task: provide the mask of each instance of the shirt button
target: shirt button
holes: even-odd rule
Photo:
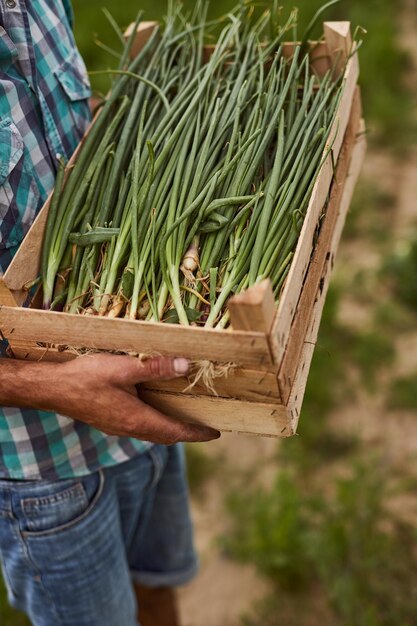
[[[15,0],[6,0],[6,7],[11,9],[16,7],[16,3]]]

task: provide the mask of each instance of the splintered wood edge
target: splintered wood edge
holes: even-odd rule
[[[287,347],[281,363],[278,378],[278,382],[282,398],[285,404],[288,402],[291,390],[311,316],[314,304],[326,272],[332,272],[333,258],[336,251],[333,246],[334,234],[338,221],[346,221],[342,209],[345,186],[349,177],[361,120],[361,106],[359,88],[357,88],[352,109],[350,120],[347,128],[343,145],[338,162],[334,181],[331,188],[330,198],[320,231],[311,259],[305,281],[292,325]]]
[[[331,136],[336,136],[331,154],[329,154],[323,165],[313,190],[295,252],[282,294],[279,301],[271,334],[274,360],[277,364],[282,361],[288,342],[291,326],[295,313],[310,260],[316,228],[333,180],[333,163],[337,162],[343,142],[351,111],[359,73],[357,53],[348,61],[344,79],[345,83],[344,91],[333,126]]]
[[[323,306],[327,293],[331,276],[331,272],[327,272],[319,297],[314,307],[308,331],[305,340],[302,355],[288,404],[288,409],[291,416],[292,424],[292,431],[296,431],[304,396],[310,366],[317,340]],[[358,179],[365,156],[366,148],[365,125],[362,119],[359,128],[358,139],[353,152],[349,174],[345,188],[340,211],[343,216],[346,216],[347,210],[350,204],[355,186]],[[333,238],[333,245],[335,251],[337,249],[341,236],[345,220],[342,219],[337,222]]]

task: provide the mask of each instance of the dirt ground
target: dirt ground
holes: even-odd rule
[[[266,482],[273,475],[276,469],[273,459],[277,444],[275,440],[225,434],[220,441],[202,446],[203,451],[215,459],[224,469],[208,482],[204,498],[193,502],[197,547],[201,560],[201,571],[198,578],[180,591],[180,603],[183,626],[240,626],[242,614],[250,610],[267,590],[267,583],[258,577],[253,567],[233,563],[223,555],[218,544],[218,535],[227,532],[227,521],[222,502],[225,491],[224,477],[237,472],[253,472],[255,468]],[[410,471],[417,470],[417,422],[415,414],[385,410],[382,394],[370,395],[361,391],[353,403],[338,410],[332,416],[332,423],[341,429],[356,433],[366,442],[382,451],[387,464],[393,468],[406,468]],[[397,240],[407,234],[411,224],[417,221],[417,146],[401,165],[390,153],[368,150],[363,175],[368,179],[376,178],[386,191],[394,193],[398,200],[394,222],[391,226]],[[369,254],[369,250],[357,240],[342,241],[337,263],[339,270],[343,272],[343,265],[348,262],[350,271],[373,268],[380,260],[377,254]],[[398,376],[417,371],[417,331],[415,335],[400,336],[396,338],[397,357],[394,367]],[[411,81],[417,79],[417,23],[406,17],[402,22],[402,41],[415,60]],[[347,294],[340,316],[354,325],[362,324],[370,316],[367,307],[356,302]],[[402,496],[391,503],[407,519],[417,521],[417,498]],[[410,16],[415,15],[415,0],[406,0]]]

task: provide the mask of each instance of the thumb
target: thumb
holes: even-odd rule
[[[183,358],[177,358],[158,357],[140,361],[139,359],[129,358],[129,362],[126,362],[126,366],[120,374],[119,378],[123,384],[134,385],[143,382],[154,380],[166,380],[187,375],[189,371],[189,362]]]

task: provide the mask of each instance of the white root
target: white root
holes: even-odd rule
[[[113,303],[107,315],[110,318],[115,318],[119,317],[123,309],[125,304],[125,300],[121,297],[119,295]]]
[[[219,395],[215,388],[215,379],[225,377],[227,378],[231,371],[235,370],[237,366],[236,364],[230,362],[222,364],[217,363],[207,360],[200,360],[191,362],[191,377],[192,379],[190,383],[184,390],[184,392],[191,391],[200,381],[209,392],[216,397]]]
[[[104,316],[106,313],[110,302],[111,296],[108,294],[104,294],[101,300],[98,312],[99,316]]]
[[[148,300],[146,300],[141,303],[138,309],[138,318],[143,320],[144,318],[145,320],[150,310],[150,304]]]
[[[194,273],[199,267],[199,252],[198,250],[199,238],[195,237],[191,245],[184,255],[180,268],[185,277],[187,282],[195,287],[196,281]]]

